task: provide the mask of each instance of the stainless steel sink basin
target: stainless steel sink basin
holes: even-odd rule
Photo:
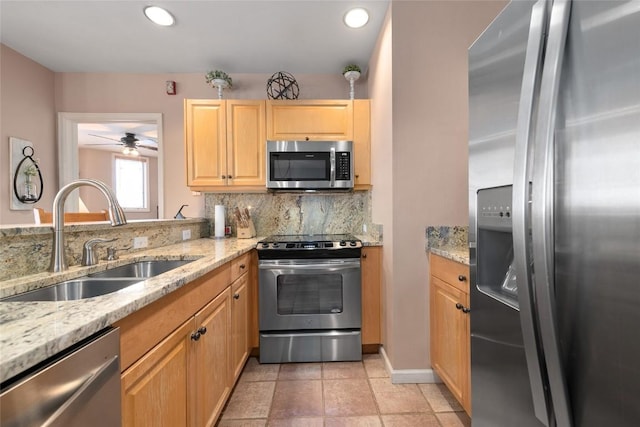
[[[131,278],[147,278],[156,276],[189,263],[194,260],[152,260],[150,261],[141,261],[95,273],[89,275],[89,277],[96,278],[120,278],[124,277]]]
[[[13,296],[1,299],[4,302],[29,301],[64,301],[90,298],[108,294],[125,288],[141,281],[141,279],[135,278],[122,278],[118,279],[110,278],[91,278],[86,277],[82,278],[69,280],[58,284]]]

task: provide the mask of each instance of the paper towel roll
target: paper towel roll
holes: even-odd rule
[[[215,205],[214,216],[214,236],[217,238],[225,238],[225,207],[222,205]]]

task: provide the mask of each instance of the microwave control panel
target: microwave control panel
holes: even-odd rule
[[[350,180],[351,178],[350,163],[351,165],[350,152],[336,152],[336,180]]]

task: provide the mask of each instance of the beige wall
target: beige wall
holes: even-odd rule
[[[163,113],[164,183],[164,216],[171,219],[182,204],[190,205],[182,211],[188,217],[204,217],[204,197],[192,195],[186,186],[186,179],[183,138],[183,99],[188,98],[217,98],[217,91],[205,83],[204,73],[174,74],[113,74],[91,73],[54,73],[3,45],[0,60],[2,67],[1,82],[2,102],[0,135],[4,144],[8,144],[8,136],[16,136],[33,141],[42,163],[45,179],[45,196],[36,206],[50,210],[55,192],[58,188],[56,116],[57,112],[88,113]],[[301,92],[298,99],[343,99],[349,96],[349,85],[339,71],[334,75],[295,75]],[[234,88],[224,93],[225,98],[250,99],[266,99],[266,83],[271,74],[233,74]],[[2,174],[0,185],[0,224],[33,223],[33,213],[9,211],[8,174]],[[356,98],[368,98],[365,75],[356,84]],[[165,80],[177,81],[177,96],[165,95]],[[8,165],[8,149],[1,150],[0,165]]]
[[[34,223],[32,210],[33,206],[46,207],[50,212],[57,185],[56,124],[54,110],[54,73],[4,45],[0,44],[0,220],[0,224]],[[10,210],[10,197],[12,189],[9,179],[15,171],[9,171],[9,137],[18,137],[32,142],[35,151],[34,158],[38,159],[44,183],[44,190],[41,200],[35,205],[24,205],[28,210]]]
[[[379,45],[377,54],[372,60],[369,84],[373,107],[371,114],[383,119],[392,115],[391,141],[387,141],[388,126],[375,123],[373,165],[374,174],[373,221],[383,223],[384,234],[385,330],[385,347],[394,369],[425,369],[430,367],[429,354],[428,266],[425,251],[425,229],[427,225],[462,225],[468,223],[467,189],[467,48],[505,5],[507,1],[394,1],[392,5],[392,28]],[[386,55],[391,61],[391,67],[380,64]],[[386,43],[387,38],[391,40],[391,50]]]

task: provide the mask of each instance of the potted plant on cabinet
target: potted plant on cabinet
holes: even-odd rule
[[[350,85],[350,99],[354,100],[354,82],[359,79],[361,74],[361,70],[359,66],[355,64],[350,64],[345,66],[343,70],[343,76],[349,81]]]
[[[232,78],[225,72],[221,70],[214,70],[208,72],[205,77],[206,77],[206,82],[212,86],[218,89],[218,95],[219,99],[222,99],[222,93],[223,89],[232,87]]]

